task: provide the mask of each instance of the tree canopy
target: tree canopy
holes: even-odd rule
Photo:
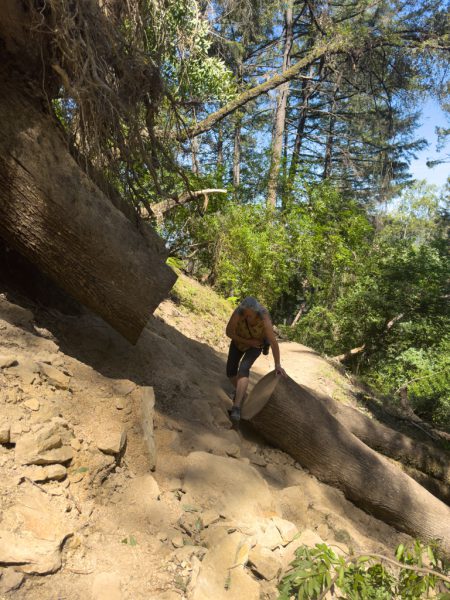
[[[420,413],[445,426],[450,426],[448,311],[448,190],[436,190],[411,180],[409,162],[428,142],[417,137],[421,101],[430,94],[449,112],[448,60],[450,45],[448,1],[423,0],[413,3],[391,0],[298,1],[224,0],[205,2],[190,0],[83,1],[53,0],[42,4],[29,1],[29,28],[46,69],[35,81],[85,169],[100,172],[142,217],[155,221],[169,248],[190,273],[218,288],[226,297],[258,296],[285,327],[288,335],[327,354],[347,356],[350,366],[388,396],[408,387],[409,398]],[[438,127],[442,141],[449,134],[448,122]]]

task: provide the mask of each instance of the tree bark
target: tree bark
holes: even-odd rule
[[[403,470],[412,478],[432,494],[450,507],[450,485],[442,481],[424,473],[419,470],[403,464]]]
[[[0,132],[0,235],[6,243],[28,259],[72,296],[98,314],[131,342],[135,343],[151,314],[171,288],[176,278],[172,270],[165,265],[165,253],[162,241],[147,224],[134,225],[119,211],[79,167],[68,151],[66,143],[51,117],[37,108],[39,101],[31,98],[4,71],[0,73],[0,120],[2,124]]]
[[[339,73],[334,87],[332,100],[330,104],[330,112],[325,152],[324,167],[322,175],[323,180],[327,179],[331,174],[334,147],[336,116],[335,117],[337,102],[337,97],[339,90],[341,78],[341,73]]]
[[[348,360],[353,356],[359,354],[365,350],[366,345],[365,342],[362,346],[354,348],[342,354],[331,357],[335,360],[340,362],[344,362]],[[397,321],[403,318],[404,314],[405,313],[401,313],[393,318],[387,323],[385,328],[383,332],[383,335],[390,331]]]
[[[300,307],[294,318],[293,323],[292,321],[291,327],[295,327],[295,326],[300,319],[306,307],[306,302],[303,302]]]
[[[279,87],[275,114],[272,144],[271,162],[269,171],[267,197],[266,204],[268,208],[274,209],[276,205],[278,178],[279,173],[283,143],[283,137],[285,129],[286,113],[287,103],[289,92],[289,81]],[[285,19],[285,36],[282,71],[283,75],[288,69],[290,64],[290,58],[293,41],[293,0],[289,0],[286,8]]]
[[[431,446],[416,441],[408,436],[396,431],[365,415],[358,410],[335,401],[331,397],[319,395],[320,397],[337,420],[352,433],[371,448],[379,452],[444,482],[450,485],[450,463],[448,454]]]
[[[351,358],[351,357],[356,355],[359,354],[365,350],[366,346],[366,343],[361,346],[353,348],[345,353],[332,357],[332,359],[337,361],[340,362],[345,362]]]
[[[218,128],[217,151],[217,170],[220,175],[220,180],[222,184],[222,175],[224,162],[223,151],[223,127],[221,123]]]
[[[200,169],[198,159],[199,143],[199,139],[196,137],[191,140],[191,152],[192,172],[198,177],[200,173]]]
[[[255,429],[272,444],[288,453],[320,480],[341,489],[347,498],[363,509],[396,528],[427,541],[438,540],[446,554],[450,554],[450,509],[397,467],[371,449],[356,437],[332,415],[323,401],[309,390],[299,385],[288,377],[277,377],[273,371],[263,378],[253,389],[242,410],[242,417],[249,420]]]
[[[309,103],[315,94],[317,89],[312,87],[312,82],[308,79],[302,79],[302,103],[296,133],[289,171],[289,178],[291,182],[294,181],[297,172],[303,140],[306,123],[308,117]],[[318,70],[317,78],[320,78],[323,69],[324,61],[324,57],[322,57]],[[311,64],[309,72],[309,77],[312,77],[313,66]]]
[[[236,121],[234,132],[233,160],[233,184],[234,188],[239,187],[240,183],[240,171],[241,149],[241,117],[239,116]]]

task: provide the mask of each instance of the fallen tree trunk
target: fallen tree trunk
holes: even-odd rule
[[[404,466],[404,471],[411,477],[432,494],[441,500],[450,507],[450,485],[428,475],[423,473],[423,472],[412,467]]]
[[[449,456],[445,452],[419,442],[372,419],[353,408],[339,403],[328,397],[320,395],[320,397],[326,405],[328,409],[342,425],[371,448],[404,464],[419,470],[432,477],[441,480],[445,483],[450,484],[450,465]]]
[[[356,437],[333,416],[320,398],[288,377],[278,377],[272,372],[265,376],[253,389],[242,410],[242,417],[250,421],[254,428],[272,444],[288,453],[320,480],[341,489],[347,498],[363,509],[396,528],[427,541],[438,540],[446,554],[450,554],[450,509],[388,460],[380,456]]]
[[[3,70],[0,74],[0,120],[2,124],[0,132],[0,236],[12,247],[28,259],[72,296],[98,314],[131,342],[135,343],[152,313],[171,288],[176,278],[172,270],[165,265],[165,254],[162,242],[149,226],[143,231],[129,221],[109,200],[79,167],[68,151],[65,141],[51,117],[39,108],[39,99],[31,99]]]

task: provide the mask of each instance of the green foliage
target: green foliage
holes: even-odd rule
[[[279,585],[279,600],[290,600],[294,597],[299,600],[316,600],[324,598],[327,592],[333,590],[335,597],[344,600],[417,600],[427,597],[431,589],[435,598],[446,598],[445,589],[450,590],[450,586],[440,575],[446,576],[448,572],[447,566],[437,558],[432,546],[424,546],[416,541],[410,550],[402,544],[397,548],[395,559],[372,554],[345,557],[338,555],[327,544],[316,544],[315,548],[301,547],[297,549],[295,558]],[[429,565],[425,572],[420,571],[425,565]]]
[[[182,259],[174,256],[170,256],[166,261],[167,265],[169,265],[178,275],[184,266],[184,263]]]
[[[158,59],[166,80],[171,86],[175,98],[180,99],[196,95],[206,101],[218,100],[223,101],[229,100],[235,94],[235,88],[232,75],[223,61],[218,57],[208,55],[211,46],[210,25],[207,19],[202,16],[197,3],[192,0],[182,0],[177,2],[151,3],[154,19],[147,29],[149,38],[154,40],[152,45],[155,49],[164,48],[163,54],[159,54]]]
[[[241,298],[247,295],[256,296],[267,306],[274,310],[281,297],[294,302],[299,295],[318,296],[325,298],[337,296],[341,281],[349,279],[354,268],[354,258],[356,250],[366,247],[372,232],[372,227],[363,212],[354,201],[343,197],[329,186],[325,185],[305,187],[301,202],[288,204],[283,211],[274,212],[254,203],[242,204],[231,201],[213,205],[207,214],[201,216],[186,208],[184,234],[188,249],[194,245],[197,249],[195,274],[209,273],[217,289],[228,297]]]
[[[198,284],[179,272],[177,280],[171,292],[171,296],[173,300],[193,313],[205,318],[220,319],[224,320],[229,318],[234,307],[233,302],[221,298],[206,286]]]
[[[227,295],[242,298],[248,295],[257,296],[264,305],[272,306],[281,293],[287,288],[289,280],[288,239],[281,220],[263,207],[252,205],[242,206],[230,205],[226,213],[222,215],[218,223],[218,236],[216,240],[216,286]]]
[[[326,270],[320,272],[309,310],[294,328],[285,328],[289,336],[329,355],[337,355],[364,344],[364,352],[359,354],[350,365],[359,371],[373,387],[392,397],[401,386],[407,385],[409,399],[414,409],[422,416],[445,428],[450,427],[450,344],[448,335],[450,320],[448,309],[448,273],[450,269],[450,257],[446,240],[446,223],[441,214],[441,199],[433,190],[420,184],[403,197],[389,213],[378,215],[378,229],[371,238],[360,238],[353,246],[354,260],[347,263],[343,276],[339,276],[339,270],[335,258],[330,278],[326,278]],[[329,262],[339,250],[334,247]]]

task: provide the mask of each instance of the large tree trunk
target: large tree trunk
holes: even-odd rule
[[[371,448],[381,453],[442,481],[450,484],[450,463],[448,454],[442,451],[416,441],[409,437],[382,424],[351,407],[335,401],[329,397],[321,396],[328,409],[343,426]]]
[[[240,185],[240,172],[241,150],[241,117],[239,116],[236,121],[234,132],[233,153],[233,186],[236,190]]]
[[[280,167],[284,133],[285,129],[287,103],[289,91],[289,82],[286,82],[279,88],[275,113],[272,143],[271,161],[268,178],[267,207],[274,209],[276,205],[278,178]],[[290,65],[290,58],[293,40],[293,0],[289,0],[286,8],[285,19],[285,37],[282,72],[285,73]]]
[[[318,86],[317,82],[313,85],[312,81],[308,79],[303,79],[302,81],[301,96],[302,100],[294,145],[292,152],[291,161],[289,169],[289,178],[292,182],[296,177],[304,135],[306,123],[309,113],[309,104],[312,99],[317,93]],[[325,61],[323,56],[318,66],[316,78],[320,80]],[[309,66],[308,77],[312,78],[314,65]]]
[[[450,554],[450,509],[388,460],[380,456],[357,438],[331,414],[322,400],[307,389],[299,385],[289,378],[278,377],[273,373],[269,373],[255,386],[242,410],[242,416],[250,421],[254,428],[272,444],[287,452],[319,479],[342,490],[347,498],[363,509],[400,530],[427,541],[439,540],[445,552]]]
[[[337,80],[334,86],[333,96],[330,105],[330,113],[327,134],[324,163],[324,167],[322,175],[323,180],[327,179],[331,174],[334,151],[336,117],[337,99],[342,73],[338,73]]]
[[[0,236],[12,247],[28,259],[75,298],[98,314],[131,342],[135,343],[151,314],[171,288],[176,278],[173,272],[164,262],[165,253],[162,242],[147,224],[134,224],[123,215],[80,168],[68,151],[65,141],[52,118],[39,107],[40,100],[29,97],[20,87],[20,82],[10,81],[10,72],[0,72],[0,227]]]

